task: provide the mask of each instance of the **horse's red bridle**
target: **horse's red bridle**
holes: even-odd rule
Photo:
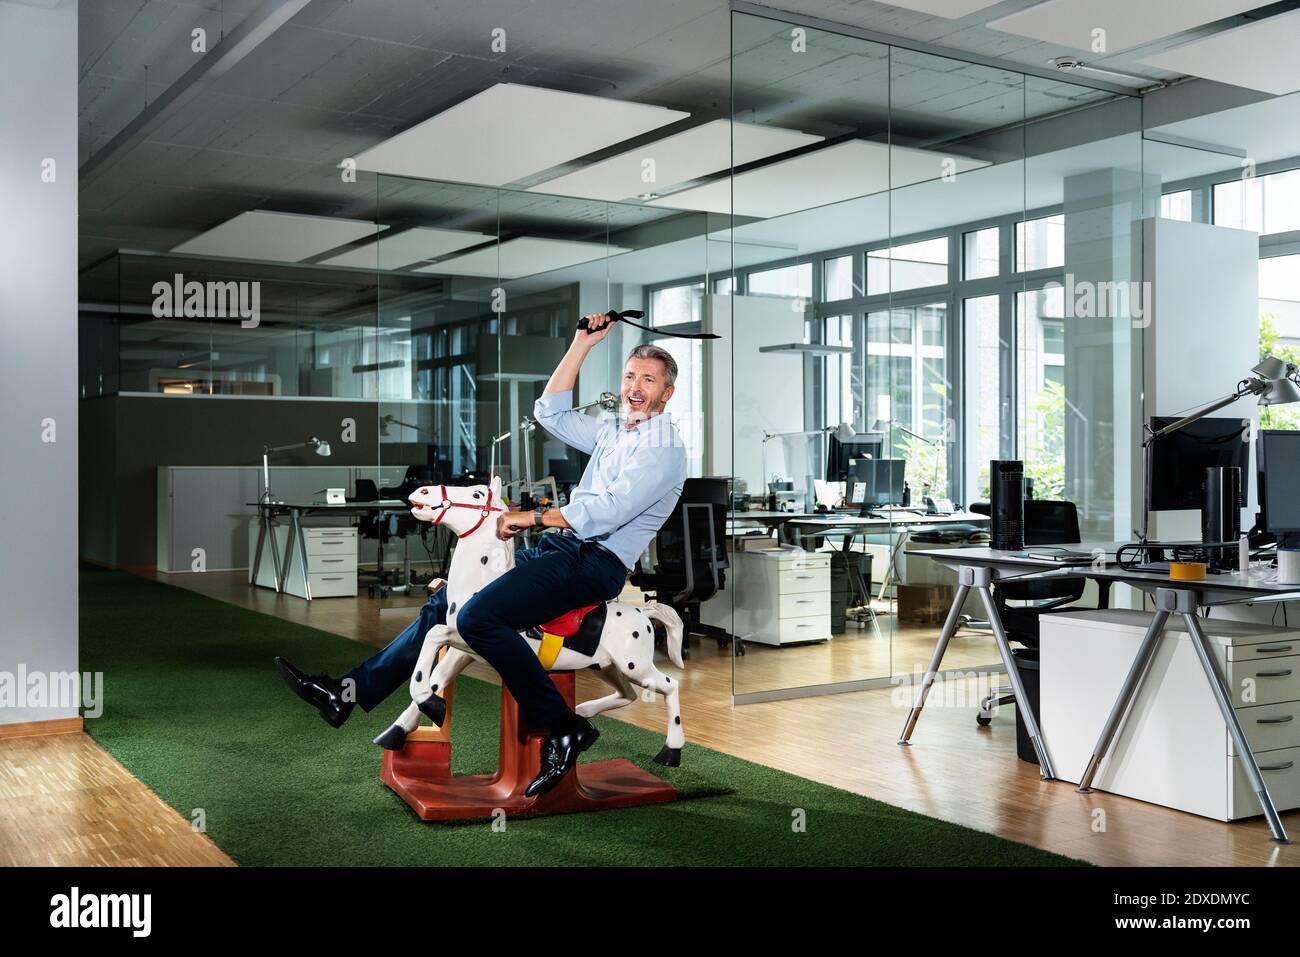
[[[432,526],[439,524],[446,514],[448,508],[454,506],[479,509],[481,513],[478,522],[474,526],[464,533],[458,534],[458,538],[464,538],[474,533],[480,527],[491,512],[505,510],[491,505],[492,491],[489,486],[486,501],[481,507],[470,503],[463,503],[451,501],[446,494],[446,485],[439,485],[442,502],[441,510],[431,522]]]

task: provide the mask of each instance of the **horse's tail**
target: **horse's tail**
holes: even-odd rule
[[[671,661],[680,669],[685,667],[682,655],[682,649],[684,634],[684,626],[679,616],[670,606],[657,602],[648,602],[643,605],[643,611],[649,618],[662,624],[666,632],[666,647]]]

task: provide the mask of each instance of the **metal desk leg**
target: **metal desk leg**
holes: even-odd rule
[[[1184,611],[1183,616],[1199,658],[1229,732],[1236,746],[1238,759],[1260,803],[1274,841],[1280,843],[1290,843],[1255,757],[1235,711],[1230,693],[1193,607],[1192,611]]]
[[[297,515],[295,510],[290,510],[289,514],[290,518],[288,538],[280,583],[280,592],[286,592],[289,579],[292,573],[293,556],[297,543]]]
[[[910,738],[941,665],[947,647],[957,627],[961,609],[970,590],[970,586],[965,575],[960,574],[958,589],[935,648],[932,658],[898,743],[903,746],[910,745]],[[962,574],[969,569],[962,568]]]
[[[297,540],[299,556],[299,561],[302,567],[305,600],[312,601],[312,595],[308,572],[308,560],[306,552],[305,538],[301,521],[301,514],[299,510],[291,511],[292,518],[291,537]]]
[[[273,586],[277,592],[281,591],[281,581],[278,548],[275,541],[274,528],[274,522],[265,508],[259,510],[259,534],[249,580],[251,584],[256,585],[267,540],[269,537],[273,569]]]
[[[259,507],[259,532],[253,561],[250,567],[249,578],[249,584],[256,584],[262,559],[264,546],[267,535],[267,523],[265,511]]]
[[[990,589],[991,569],[972,569],[972,571],[984,573],[975,579],[975,587],[984,605],[1012,687],[1017,710],[1025,725],[1038,758],[1042,780],[1055,780],[1056,776],[1050,758],[1043,743],[1035,712],[1026,693]]]
[[[1100,762],[1108,751],[1128,709],[1142,682],[1169,616],[1169,611],[1158,609],[1141,643],[1091,756],[1077,787],[1078,793],[1089,793]]]

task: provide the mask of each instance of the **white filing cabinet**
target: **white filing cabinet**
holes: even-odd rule
[[[831,637],[830,553],[784,548],[747,550],[733,555],[735,596],[734,633],[747,642],[775,645],[827,640]]]
[[[357,596],[358,539],[356,529],[352,527],[328,526],[313,527],[303,526],[303,534],[307,555],[306,567],[312,598]],[[285,586],[286,593],[305,598],[302,557],[296,544],[292,567]],[[269,588],[274,588],[273,568],[268,537],[256,585]],[[289,538],[289,525],[286,521],[273,528],[280,560],[283,565]],[[258,520],[249,523],[249,563],[255,560],[259,526]]]
[[[1182,619],[1171,616],[1140,690],[1107,758],[1101,764],[1093,784],[1099,789],[1225,821],[1259,815],[1263,811],[1236,758],[1235,750]],[[1039,716],[1046,745],[1061,779],[1078,783],[1152,616],[1147,612],[1113,609],[1060,613],[1044,616],[1041,625],[1041,701]],[[1279,811],[1300,807],[1300,629],[1281,629],[1262,624],[1201,618],[1216,661],[1226,680],[1239,719]]]

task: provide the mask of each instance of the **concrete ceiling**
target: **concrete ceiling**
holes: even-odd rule
[[[296,0],[97,0],[80,5],[81,257],[83,267],[121,248],[163,252],[247,210],[260,209],[495,233],[498,227],[577,239],[634,229],[675,242],[702,231],[699,218],[657,209],[532,194],[501,194],[466,186],[409,182],[359,172],[355,182],[344,182],[337,164],[501,81],[639,101],[690,112],[691,118],[642,139],[646,141],[731,114],[733,21],[725,0],[655,0],[651,4],[604,0]],[[777,20],[745,15],[734,20],[736,110],[739,118],[836,138],[888,135],[897,143],[930,147],[975,139],[1024,119],[1109,99],[1111,94],[1075,84],[901,50],[886,58],[883,45],[817,31],[803,54],[790,50],[789,27]],[[864,0],[782,0],[789,11],[1041,70],[1050,57],[1070,51],[987,29],[984,22],[1032,5],[1036,0],[1006,0],[954,21]],[[626,143],[515,183],[524,188],[628,148]],[[1098,64],[1156,77],[1133,62],[1161,46],[1155,43]],[[193,51],[195,29],[206,31],[207,55]],[[293,16],[261,33],[256,31],[288,8]],[[494,30],[504,30],[505,51],[492,49]]]

